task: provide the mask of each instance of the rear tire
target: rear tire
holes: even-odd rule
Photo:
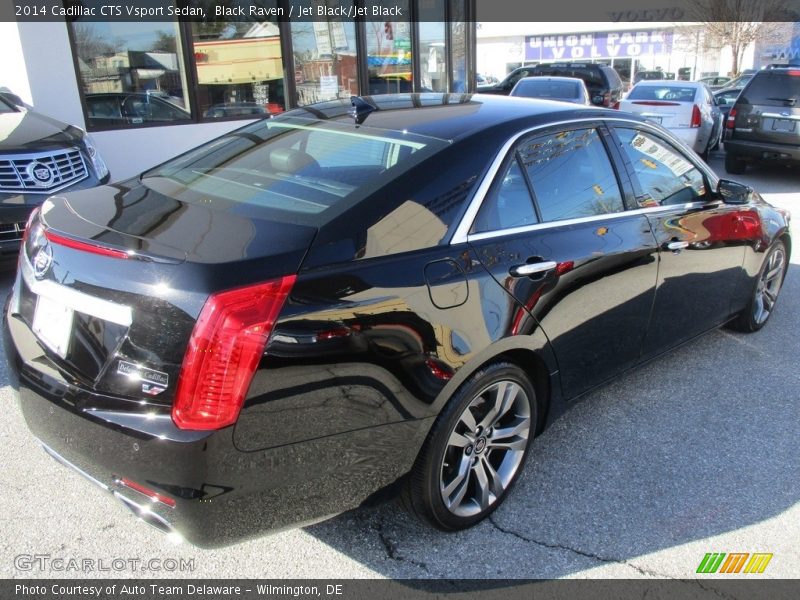
[[[744,173],[747,165],[745,161],[737,156],[726,151],[725,158],[725,169],[727,173],[738,175]]]
[[[515,365],[507,362],[497,362],[484,367],[474,374],[453,394],[434,424],[413,467],[402,495],[403,504],[411,514],[441,530],[454,531],[473,526],[491,514],[504,500],[523,468],[536,427],[538,415],[535,391],[525,372]]]
[[[748,306],[729,324],[730,328],[739,332],[750,333],[758,331],[766,324],[773,312],[788,266],[788,257],[784,241],[778,240],[769,249],[756,279]]]

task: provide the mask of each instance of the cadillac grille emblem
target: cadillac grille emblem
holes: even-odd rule
[[[34,275],[37,279],[42,279],[51,267],[53,261],[52,248],[50,244],[46,242],[46,244],[38,248],[34,254],[31,261],[33,269]]]
[[[45,187],[51,184],[54,178],[54,175],[50,167],[38,161],[33,161],[27,166],[25,170],[27,174],[37,186]]]

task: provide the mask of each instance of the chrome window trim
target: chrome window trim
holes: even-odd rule
[[[38,296],[42,296],[78,312],[85,314],[129,328],[132,323],[132,310],[130,306],[123,305],[99,298],[62,285],[50,280],[35,280],[32,267],[27,256],[21,262],[21,275],[29,289]]]
[[[454,245],[509,234],[592,221],[600,219],[618,218],[626,215],[671,210],[678,208],[691,208],[707,202],[691,203],[683,205],[670,205],[638,209],[625,210],[624,212],[565,220],[540,223],[515,228],[470,234],[470,230],[488,192],[509,152],[520,138],[537,131],[565,125],[579,125],[583,123],[620,123],[645,129],[665,138],[679,148],[689,148],[667,130],[658,128],[646,122],[618,117],[597,116],[599,117],[572,119],[536,125],[521,131],[509,138],[497,153],[472,198],[450,241],[450,245]],[[706,166],[692,160],[692,164],[712,182],[716,183],[719,177]]]
[[[674,210],[684,210],[706,206],[707,201],[690,203],[658,206],[591,216],[545,222],[499,230],[468,234],[467,241],[471,242],[484,240],[502,236],[509,236],[534,231],[551,229],[565,226],[618,219],[634,215],[644,215],[665,212],[670,212]]]

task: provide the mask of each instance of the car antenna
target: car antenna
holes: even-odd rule
[[[351,104],[353,108],[351,114],[358,125],[362,124],[373,111],[378,110],[378,108],[360,96],[351,96]]]

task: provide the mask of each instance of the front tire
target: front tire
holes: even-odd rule
[[[730,324],[730,328],[740,332],[751,333],[759,330],[766,324],[773,312],[788,266],[788,258],[785,244],[778,239],[769,249],[760,270],[748,305]]]
[[[441,530],[453,531],[470,527],[485,518],[500,505],[522,470],[536,427],[538,412],[535,390],[524,371],[512,363],[498,362],[485,367],[474,374],[454,393],[431,429],[412,470],[403,497],[407,509],[415,516]]]

